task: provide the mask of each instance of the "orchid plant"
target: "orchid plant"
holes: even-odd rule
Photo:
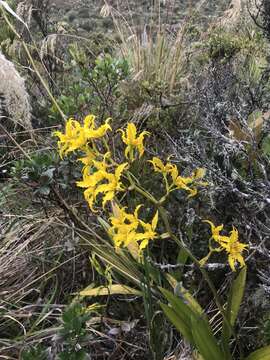
[[[199,269],[212,292],[218,308],[223,318],[223,329],[221,345],[215,338],[208,321],[200,306],[192,296],[185,289],[186,302],[156,284],[155,291],[159,289],[160,295],[167,299],[169,306],[165,304],[160,304],[165,314],[181,333],[199,352],[197,359],[211,360],[216,359],[232,359],[229,348],[230,339],[232,335],[236,338],[233,328],[242,298],[245,281],[246,267],[243,253],[249,246],[240,242],[238,231],[234,226],[229,235],[222,234],[223,225],[215,226],[211,220],[204,220],[211,226],[211,237],[209,241],[209,252],[207,256],[200,260],[195,257],[182,241],[172,231],[164,204],[172,192],[181,190],[187,193],[187,198],[195,197],[200,189],[209,185],[205,180],[206,172],[205,168],[196,168],[188,177],[180,174],[178,168],[169,159],[165,162],[155,155],[151,160],[144,161],[157,176],[162,176],[162,181],[165,192],[158,200],[149,190],[144,188],[132,173],[134,161],[142,159],[145,153],[145,139],[151,135],[148,131],[139,132],[135,124],[131,122],[127,124],[126,129],[116,129],[121,135],[121,139],[124,146],[123,153],[123,162],[115,159],[114,152],[110,145],[111,119],[108,119],[98,127],[95,115],[87,115],[82,124],[78,120],[70,119],[66,122],[65,132],[55,131],[54,135],[58,138],[58,149],[61,158],[70,154],[76,154],[77,160],[83,164],[82,171],[82,179],[76,183],[78,187],[84,189],[84,197],[91,210],[104,225],[117,255],[121,250],[126,249],[135,261],[143,266],[149,277],[150,270],[147,258],[149,254],[149,243],[158,239],[171,238]],[[239,275],[235,279],[229,301],[225,309],[213,284],[205,269],[205,265],[212,253],[226,251],[230,268],[234,274],[240,269]],[[152,218],[147,220],[142,210],[144,206],[139,202],[131,209],[125,205],[125,198],[130,191],[137,193],[152,205]],[[170,276],[168,280],[171,285],[177,281]],[[151,283],[155,277],[148,284],[148,293],[152,291]],[[205,342],[201,341],[201,336],[205,336]],[[230,311],[234,311],[233,319]],[[85,290],[83,294],[89,293]]]

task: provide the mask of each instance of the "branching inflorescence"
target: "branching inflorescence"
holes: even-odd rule
[[[109,203],[111,204],[112,213],[109,217],[110,225],[108,233],[112,240],[115,248],[127,247],[134,257],[140,258],[143,251],[148,245],[150,240],[158,238],[165,238],[170,236],[169,232],[159,235],[157,231],[159,216],[159,212],[162,212],[162,219],[168,232],[163,204],[174,190],[183,190],[188,193],[188,197],[193,197],[197,195],[199,187],[208,186],[207,182],[203,180],[206,170],[202,168],[195,169],[189,177],[180,175],[177,166],[169,161],[165,163],[157,156],[148,161],[152,166],[154,172],[162,175],[164,186],[166,190],[165,194],[158,200],[147,190],[133,181],[131,169],[132,163],[143,156],[145,151],[144,143],[145,137],[151,134],[147,131],[138,132],[135,123],[128,123],[125,130],[119,129],[122,141],[125,145],[124,155],[127,161],[118,164],[113,158],[108,141],[108,132],[113,130],[109,123],[111,119],[107,119],[101,126],[96,127],[96,119],[94,115],[87,115],[84,120],[83,124],[73,119],[69,119],[66,124],[65,133],[57,131],[53,134],[59,138],[58,144],[59,152],[61,158],[71,153],[81,154],[77,158],[83,165],[81,181],[77,181],[77,186],[84,189],[84,197],[93,213],[97,213],[100,201],[104,211]],[[215,227],[213,223],[209,221],[212,231],[212,238],[218,246],[213,247],[209,244],[210,253],[201,261],[201,265],[205,263],[213,252],[220,252],[224,250],[227,252],[229,264],[232,270],[236,271],[235,262],[239,263],[242,268],[245,264],[242,252],[248,246],[238,242],[238,232],[234,227],[229,236],[219,235],[224,226]],[[142,205],[138,204],[132,213],[118,200],[118,194],[126,192],[130,190],[137,191],[153,204],[156,210],[151,221],[147,222],[138,216]]]

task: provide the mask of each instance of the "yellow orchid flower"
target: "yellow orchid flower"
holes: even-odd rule
[[[109,233],[113,240],[116,247],[124,246],[130,249],[132,244],[136,245],[136,249],[138,249],[138,256],[143,251],[150,241],[157,237],[156,229],[158,221],[158,213],[157,211],[151,223],[146,223],[138,218],[138,212],[142,204],[136,207],[134,214],[126,213],[126,208],[122,208],[122,209],[117,206],[113,206],[113,216],[109,219],[112,225],[109,231]]]
[[[219,252],[225,250],[228,255],[228,261],[230,266],[233,271],[236,271],[235,264],[237,261],[241,267],[245,266],[245,262],[242,253],[249,245],[238,242],[238,231],[234,226],[231,231],[229,236],[224,236],[219,234],[223,229],[223,225],[216,226],[209,220],[203,221],[211,225],[212,238],[219,244],[219,247],[215,248],[210,247],[210,252],[205,258],[200,261],[202,265],[205,263],[213,252]]]
[[[119,165],[116,169],[114,174],[104,172],[104,179],[108,181],[108,183],[99,185],[96,189],[95,192],[95,196],[96,196],[100,193],[104,193],[104,195],[102,203],[102,207],[104,208],[107,202],[113,199],[117,191],[124,191],[124,188],[122,188],[122,184],[120,180],[122,173],[127,166],[129,164],[125,163],[124,163]]]
[[[194,196],[199,192],[196,188],[189,186],[191,184],[196,183],[200,185],[206,185],[206,183],[198,182],[197,180],[202,178],[205,174],[205,170],[201,168],[197,169],[191,176],[187,177],[179,176],[177,166],[170,163],[165,164],[157,157],[153,157],[153,159],[148,161],[154,166],[154,171],[158,172],[162,174],[166,183],[166,187],[167,193],[174,190],[179,189],[185,190],[189,192],[189,197]],[[171,175],[172,182],[170,185],[168,182],[167,175]]]
[[[126,207],[120,209],[117,205],[113,207],[113,215],[110,219],[112,226],[109,231],[109,233],[112,237],[116,247],[119,247],[123,245],[127,247],[131,242],[134,242],[136,235],[136,231],[139,225],[138,211],[141,205],[137,206],[133,215],[125,212]]]
[[[164,164],[161,159],[160,159],[157,157],[153,157],[153,159],[148,161],[149,162],[153,165],[154,169],[155,172],[159,172],[165,175],[168,174],[172,171],[173,167],[173,165],[169,163],[168,162],[165,166]]]
[[[228,255],[228,261],[232,271],[236,271],[235,264],[237,262],[239,263],[241,267],[245,266],[245,262],[242,253],[248,246],[247,244],[240,243],[238,240],[238,231],[234,226],[232,230],[230,233],[230,237],[223,237],[220,243],[221,247],[225,249]]]
[[[185,177],[177,176],[177,177],[173,183],[176,187],[177,189],[181,189],[189,192],[190,193],[188,197],[192,197],[196,195],[198,192],[196,188],[192,188],[189,186],[188,185],[193,183],[194,179],[191,177]]]
[[[97,184],[101,182],[104,178],[104,172],[103,170],[97,171],[93,174],[89,174],[89,169],[86,167],[83,172],[83,180],[81,181],[77,181],[76,183],[78,187],[86,188],[85,192],[84,190],[84,195],[85,199],[88,203],[90,208],[94,213],[95,211],[93,207],[93,206],[96,199],[95,194],[95,190],[97,186]]]
[[[117,233],[113,236],[113,240],[116,247],[119,247],[123,245],[127,247],[128,247],[129,244],[133,243],[136,236],[136,234],[135,230],[132,229],[132,226],[125,225],[120,227],[119,226]]]
[[[93,150],[87,147],[85,151],[85,156],[78,158],[78,162],[79,161],[84,165],[83,170],[87,167],[88,169],[93,166],[93,161],[96,159],[97,155]]]
[[[102,137],[106,134],[108,130],[112,130],[110,125],[109,124],[110,118],[107,119],[104,124],[99,127],[95,129],[95,121],[96,117],[93,115],[87,115],[84,120],[84,131],[87,137],[87,139],[97,139]]]
[[[218,226],[215,226],[214,223],[209,220],[205,220],[202,222],[208,223],[211,227],[212,237],[215,241],[219,242],[219,241],[222,236],[221,237],[220,233],[223,229],[223,224]]]
[[[139,157],[143,156],[144,150],[144,144],[143,146],[144,137],[150,135],[149,131],[144,131],[139,134],[139,136],[137,136],[137,131],[136,127],[134,123],[128,123],[127,125],[126,132],[125,132],[121,129],[118,130],[122,133],[122,140],[127,146],[125,150],[125,157],[131,161],[132,162],[135,158],[134,154],[134,150],[137,149],[139,153]]]
[[[177,189],[181,189],[186,191],[190,193],[188,197],[192,197],[196,195],[199,191],[194,187],[189,186],[195,184],[197,184],[196,183],[200,185],[204,185],[206,184],[196,182],[198,181],[196,180],[202,177],[200,176],[204,176],[206,170],[202,169],[197,169],[190,177],[186,177],[180,176],[177,168],[176,165],[172,165],[172,168],[170,173],[172,178],[172,180],[171,191]]]
[[[172,173],[176,167],[170,163],[164,164],[161,159],[160,159],[157,157],[153,157],[152,160],[147,161],[149,162],[153,165],[155,173],[156,172],[158,172],[162,174],[165,182],[167,195],[169,194],[170,190],[172,185],[169,185],[167,177],[168,174],[172,174]]]
[[[83,130],[79,122],[71,118],[66,123],[65,132],[64,134],[59,131],[55,131],[53,134],[59,138],[58,144],[59,152],[61,158],[71,152],[84,147],[87,143],[87,139]]]
[[[135,228],[137,228],[139,224],[138,213],[139,210],[142,205],[138,205],[135,210],[133,215],[125,212],[126,207],[120,208],[118,205],[114,204],[113,205],[113,215],[110,219],[111,222],[113,227],[117,227],[122,225],[125,224],[125,226],[127,221],[129,225],[130,224],[135,224]]]
[[[59,152],[61,158],[69,153],[78,150],[82,150],[84,151],[88,141],[103,137],[107,131],[112,129],[108,123],[110,119],[107,119],[104,124],[99,127],[100,128],[95,128],[95,115],[89,115],[85,117],[83,126],[77,121],[71,118],[72,119],[67,120],[65,128],[65,133],[61,133],[60,131],[55,131],[53,134],[59,138],[58,144]]]
[[[95,161],[94,159],[93,164],[97,170],[93,174],[89,174],[89,170],[86,168],[83,172],[83,181],[78,181],[77,184],[78,187],[87,188],[84,192],[85,199],[88,203],[91,210],[95,211],[93,207],[94,203],[96,199],[99,194],[103,194],[102,205],[104,209],[107,202],[113,199],[117,191],[123,191],[122,184],[120,180],[122,173],[126,167],[128,163],[121,164],[117,167],[114,174],[106,172],[107,164],[103,161]]]
[[[156,229],[158,221],[158,210],[152,220],[151,225],[150,223],[146,223],[142,221],[140,221],[141,226],[143,227],[144,232],[142,233],[138,233],[136,236],[136,241],[140,241],[139,247],[140,251],[144,250],[147,247],[150,240],[154,240],[157,236]]]
[[[194,196],[199,192],[195,187],[189,186],[195,184],[204,186],[208,183],[199,181],[198,180],[204,177],[206,172],[204,168],[199,168],[194,171],[190,177],[186,177],[180,176],[176,165],[174,165],[169,162],[165,164],[157,157],[153,157],[153,159],[149,161],[154,167],[154,171],[162,173],[166,184],[167,193],[173,191],[177,189],[181,189],[189,192],[189,198]],[[167,178],[167,174],[171,176],[172,183],[170,185]]]
[[[93,160],[93,167],[97,170],[101,171],[105,171],[106,173],[108,166],[108,164],[106,162],[107,158],[111,157],[110,156],[110,152],[105,153],[107,154],[102,155],[103,157],[102,161],[100,160]]]

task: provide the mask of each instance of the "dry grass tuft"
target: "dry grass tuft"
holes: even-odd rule
[[[184,43],[185,23],[181,25],[176,33],[167,26],[158,22],[158,21],[151,25],[145,24],[144,27],[133,27],[128,21],[119,11],[111,6],[106,2],[101,11],[103,17],[111,16],[113,20],[116,32],[121,40],[119,47],[119,51],[120,55],[129,61],[133,75],[133,81],[145,81],[154,84],[160,84],[165,85],[170,93],[174,91],[181,81],[183,77],[184,51]]]
[[[18,350],[22,348],[22,344],[30,344],[38,338],[32,334],[37,332],[39,339],[55,335],[54,325],[58,323],[67,300],[66,297],[78,290],[78,278],[84,286],[89,283],[89,279],[85,276],[85,269],[89,267],[84,251],[76,252],[76,240],[72,229],[61,221],[63,214],[62,210],[56,208],[50,209],[46,208],[46,215],[39,206],[26,209],[25,213],[19,214],[17,209],[7,207],[14,199],[11,193],[6,196],[6,204],[2,208],[2,216],[0,222],[0,308],[1,312],[0,327],[0,357],[5,355],[18,354]],[[44,331],[36,331],[43,328],[43,324],[47,329]],[[17,341],[12,341],[13,337],[17,337]],[[25,200],[21,196],[20,203]]]
[[[7,60],[1,52],[0,54],[0,94],[2,98],[0,112],[8,114],[9,119],[4,118],[4,125],[7,129],[9,127],[8,122],[10,120],[15,128],[15,129],[20,126],[27,130],[32,130],[31,119],[31,110],[30,106],[29,97],[25,88],[24,79],[20,75],[13,64],[13,63]]]

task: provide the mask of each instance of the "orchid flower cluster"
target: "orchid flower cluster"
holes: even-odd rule
[[[58,137],[58,149],[61,158],[71,153],[78,155],[77,160],[83,164],[81,181],[77,181],[77,186],[84,189],[84,196],[92,212],[97,212],[100,201],[104,211],[109,203],[112,213],[109,218],[110,222],[108,233],[114,244],[115,248],[126,247],[132,253],[141,254],[148,245],[150,240],[158,238],[166,238],[165,234],[158,235],[157,231],[159,215],[162,204],[173,190],[183,190],[188,193],[188,197],[194,197],[198,192],[198,186],[208,186],[207,182],[201,180],[205,177],[205,169],[201,168],[196,169],[189,177],[180,175],[177,166],[169,162],[165,163],[157,157],[153,157],[149,162],[155,172],[162,174],[166,193],[160,200],[156,200],[149,192],[133,182],[130,170],[133,162],[144,155],[145,150],[144,143],[145,138],[151,134],[147,131],[138,132],[135,123],[128,123],[125,130],[121,129],[117,130],[121,135],[121,140],[125,146],[124,155],[126,161],[118,164],[113,158],[108,141],[108,132],[113,130],[110,125],[111,118],[107,119],[101,126],[96,127],[96,116],[90,114],[84,118],[83,124],[71,118],[66,122],[65,133],[57,131],[53,134]],[[230,237],[221,236],[218,231],[223,229],[210,223],[213,233],[212,238],[221,246],[214,251],[226,250],[229,255],[229,264],[234,271],[236,260],[242,266],[244,262],[241,252],[247,246],[238,242],[238,232],[234,227]],[[127,208],[122,206],[118,198],[120,193],[124,194],[131,189],[137,191],[154,204],[157,210],[151,221],[147,222],[138,217],[142,205],[138,205],[133,213],[128,212]]]
[[[209,246],[209,252],[207,256],[201,260],[201,264],[204,264],[206,262],[213,252],[220,252],[225,250],[228,255],[228,261],[230,266],[233,271],[236,271],[235,263],[239,263],[241,267],[245,266],[245,262],[243,257],[242,252],[247,249],[248,245],[239,242],[238,240],[239,236],[238,231],[234,226],[230,232],[230,236],[221,235],[220,233],[223,229],[224,225],[215,226],[214,223],[208,220],[203,221],[207,223],[211,226],[212,237],[211,235]],[[211,240],[215,240],[215,247],[212,247]]]
[[[138,205],[135,210],[134,214],[127,213],[125,207],[121,208],[117,205],[113,205],[113,215],[110,219],[112,225],[109,231],[109,233],[113,239],[116,247],[124,246],[128,248],[132,254],[140,254],[148,246],[149,240],[153,240],[158,237],[156,230],[157,225],[158,221],[158,210],[156,213],[151,222],[152,223],[146,223],[138,218],[138,212],[142,205]]]
[[[200,181],[205,175],[205,169],[199,168],[193,172],[191,176],[187,177],[180,176],[178,170],[176,166],[168,162],[167,164],[163,164],[162,160],[154,156],[153,159],[149,161],[153,166],[155,172],[158,172],[162,174],[166,185],[167,194],[174,190],[181,189],[185,190],[189,193],[189,197],[192,197],[196,195],[198,191],[193,185],[207,186],[207,182]],[[168,176],[170,176],[171,184],[168,180]]]

